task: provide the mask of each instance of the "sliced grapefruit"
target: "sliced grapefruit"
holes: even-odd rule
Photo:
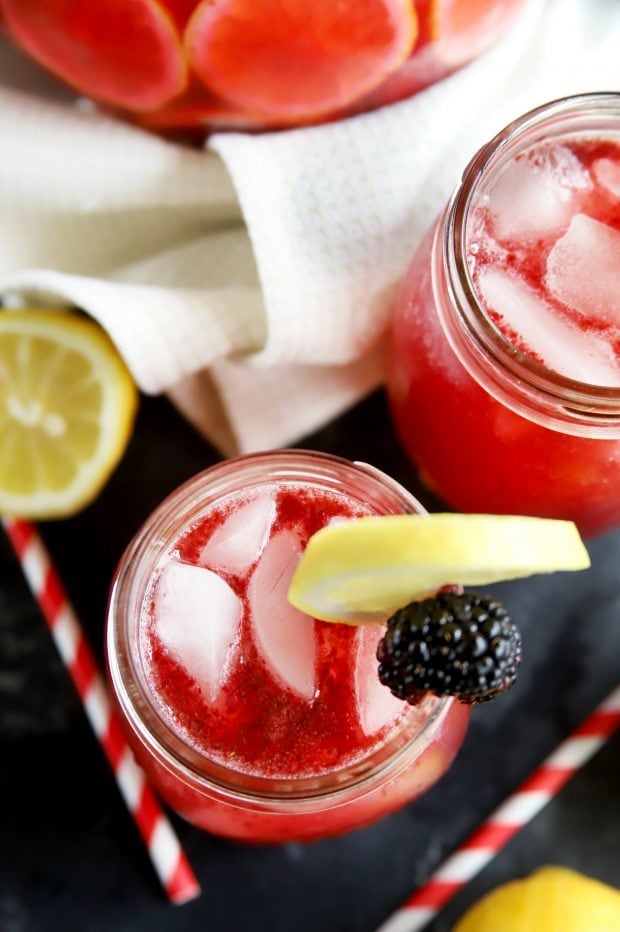
[[[195,9],[198,4],[199,0],[159,0],[170,14],[177,25],[181,33],[184,31],[186,25]]]
[[[417,17],[411,0],[303,0],[202,0],[189,22],[185,35],[186,54],[193,69],[211,91],[242,110],[257,111],[285,120],[299,120],[330,114],[348,105],[377,86],[407,58],[416,39],[418,27]]]
[[[381,84],[355,104],[353,111],[372,110],[407,98],[442,79],[480,54],[501,38],[511,25],[518,11],[523,5],[523,0],[419,0],[416,4],[420,25],[420,30],[412,55]]]
[[[436,55],[442,62],[455,68],[473,59],[492,45],[507,30],[518,11],[523,5],[523,0],[433,0],[430,12],[430,37]]]
[[[446,76],[452,69],[435,56],[433,44],[427,43],[423,45],[421,43],[416,45],[415,53],[374,90],[355,104],[353,109],[362,111],[371,110],[398,102],[409,97]]]
[[[183,91],[187,82],[187,73],[180,36],[172,18],[156,0],[15,0],[2,0],[1,4],[8,30],[18,44],[41,64],[82,93],[103,102],[134,111],[146,111],[156,109]]]
[[[262,114],[238,109],[209,93],[207,89],[195,79],[184,94],[155,111],[135,115],[135,122],[145,128],[164,133],[191,128],[207,127],[213,130],[224,129],[244,131],[256,130],[273,123]]]

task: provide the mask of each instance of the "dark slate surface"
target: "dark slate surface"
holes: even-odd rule
[[[447,776],[422,799],[372,827],[338,838],[304,846],[246,847],[212,838],[172,817],[205,892],[199,900],[180,908],[168,905],[52,643],[4,537],[0,541],[0,932],[109,932],[203,932],[371,932],[596,705],[620,679],[620,530],[587,542],[594,565],[587,572],[539,577],[492,588],[522,623],[526,658],[517,686],[501,700],[475,710],[463,749]],[[190,475],[216,461],[217,455],[160,399],[144,399],[133,440],[122,463],[98,501],[74,520],[44,524],[42,531],[97,653],[101,656],[104,610],[109,579],[123,546],[160,499]],[[620,738],[615,738],[446,910],[431,932],[446,932],[468,903],[495,884],[551,862],[572,866],[620,887]],[[414,472],[394,440],[381,393],[377,393],[300,445],[374,463],[407,485],[434,511],[442,506],[418,488]]]

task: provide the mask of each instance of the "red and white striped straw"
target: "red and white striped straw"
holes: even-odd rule
[[[15,519],[4,519],[3,524],[30,588],[41,609],[56,646],[78,692],[88,719],[112,769],[122,796],[145,842],[151,861],[169,899],[177,905],[199,896],[200,887],[170,823],[147,782],[146,776],[137,763],[124,737],[95,660],[76,615],[65,593],[62,583],[39,534],[31,523]]]
[[[491,861],[500,850],[527,824],[541,811],[576,772],[588,762],[620,725],[620,687],[617,687],[580,726],[551,753],[545,760],[435,872],[376,932],[420,932],[461,889]]]

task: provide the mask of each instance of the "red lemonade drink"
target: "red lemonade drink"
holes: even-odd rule
[[[364,825],[403,805],[433,784],[448,768],[464,736],[470,711],[456,700],[429,696],[415,707],[399,701],[379,682],[376,652],[383,627],[322,623],[295,609],[287,600],[288,585],[307,541],[321,527],[360,516],[414,513],[422,508],[403,488],[375,469],[325,455],[299,451],[282,451],[239,458],[207,470],[173,493],[148,520],[123,557],[112,592],[108,632],[108,660],[113,690],[132,746],[154,785],[175,810],[194,824],[218,834],[249,841],[275,841],[321,837]]]
[[[404,280],[393,319],[392,352],[388,389],[394,420],[402,442],[429,485],[450,504],[461,511],[523,514],[572,519],[587,536],[620,524],[620,94],[594,94],[553,102],[516,120],[474,157],[448,207],[417,253]]]

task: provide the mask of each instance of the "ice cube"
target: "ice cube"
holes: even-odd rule
[[[555,232],[559,233],[565,229],[574,213],[579,210],[586,194],[593,187],[590,175],[575,154],[563,145],[547,149],[540,149],[526,154],[509,163],[490,190],[488,208],[491,215],[495,234],[501,240],[527,241],[529,238],[547,236]]]
[[[620,198],[620,164],[607,158],[602,158],[595,161],[592,166],[592,174],[599,185],[615,198]]]
[[[199,562],[213,569],[242,576],[259,558],[263,550],[276,514],[275,487],[265,488],[255,497],[241,505],[227,517],[225,521],[215,530],[202,551]]]
[[[335,515],[330,517],[328,521],[326,526],[330,526],[343,524],[348,522],[348,521],[352,520],[351,517],[342,515]]]
[[[266,663],[276,678],[304,699],[311,700],[315,691],[316,642],[315,637],[315,625],[314,620],[293,607],[287,600],[287,593],[292,576],[301,556],[302,548],[300,538],[294,531],[284,530],[274,535],[267,544],[252,576],[249,587],[249,601],[256,643]]]
[[[363,625],[358,628],[357,638],[355,672],[355,690],[359,720],[364,734],[373,735],[393,721],[404,709],[404,703],[392,695],[389,689],[380,682],[378,675],[378,662],[376,658],[376,651],[378,643],[385,630],[380,626]]]
[[[232,649],[238,632],[243,610],[241,601],[226,582],[215,573],[202,567],[171,561],[161,571],[154,597],[154,618],[157,634],[172,656],[197,683],[208,700],[214,702],[229,672]]]
[[[582,314],[597,321],[620,327],[620,232],[584,214],[579,214],[573,218],[567,231],[555,244],[548,257],[546,280],[550,293],[560,301]]]
[[[620,367],[608,342],[594,334],[583,331],[575,325],[559,316],[556,312],[534,289],[512,272],[488,266],[479,273],[478,286],[486,306],[500,314],[506,324],[519,335],[525,347],[542,359],[547,368],[567,377],[586,383],[607,386],[620,386]]]

